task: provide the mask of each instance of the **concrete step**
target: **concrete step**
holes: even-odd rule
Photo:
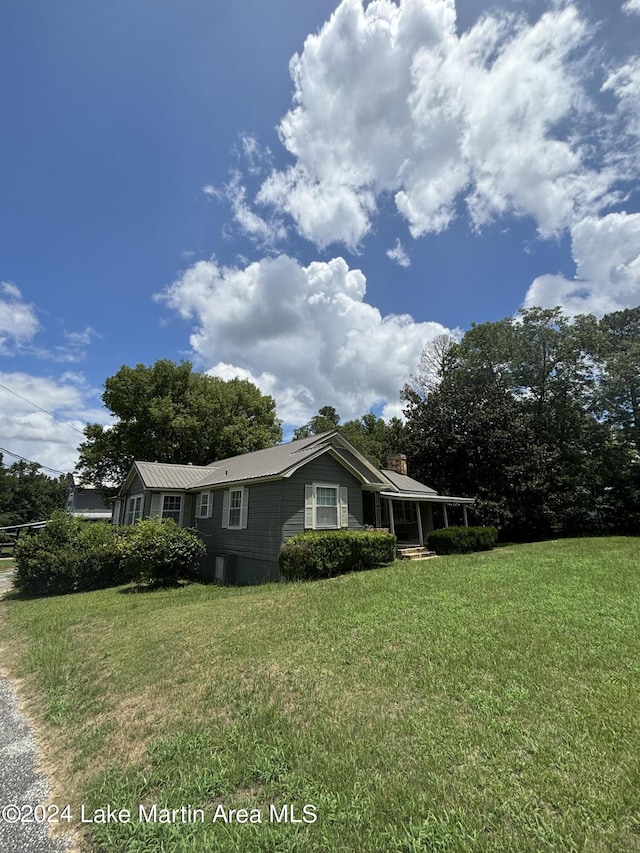
[[[435,551],[430,551],[427,547],[419,546],[402,546],[397,548],[397,555],[398,559],[419,560],[431,558],[436,556]]]

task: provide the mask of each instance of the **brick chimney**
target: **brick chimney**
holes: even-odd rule
[[[407,476],[407,458],[405,454],[395,454],[388,457],[387,456],[386,469]]]

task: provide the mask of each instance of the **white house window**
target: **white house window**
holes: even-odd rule
[[[223,528],[236,529],[243,529],[247,528],[248,516],[248,507],[249,489],[245,487],[240,487],[227,490],[223,493],[223,500],[222,523]]]
[[[315,486],[315,528],[338,528],[338,486]]]
[[[168,494],[163,496],[162,513],[161,512],[162,518],[171,518],[179,524],[180,523],[182,507],[182,495],[174,495]]]
[[[348,526],[348,489],[335,484],[318,483],[305,486],[305,529],[336,529]]]
[[[201,492],[198,497],[198,510],[197,515],[201,518],[207,518],[211,516],[212,500],[211,501],[212,496],[210,492]]]
[[[142,495],[136,495],[129,498],[127,509],[126,524],[131,525],[141,518],[142,510]]]
[[[229,528],[239,528],[241,523],[242,501],[243,489],[230,489],[229,504],[229,520],[228,524]]]

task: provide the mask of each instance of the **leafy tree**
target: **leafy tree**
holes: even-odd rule
[[[605,315],[600,322],[598,330],[600,334],[595,348],[594,357],[600,358],[602,367],[598,398],[598,407],[601,415],[608,419],[621,439],[640,451],[640,308],[634,308]]]
[[[104,403],[117,420],[111,428],[89,423],[85,429],[86,440],[80,445],[78,469],[84,482],[96,484],[104,489],[123,480],[134,459],[172,463],[204,465],[219,459],[272,446],[281,441],[282,433],[273,398],[261,394],[258,388],[247,380],[233,379],[228,381],[193,371],[191,363],[160,360],[150,367],[140,364],[133,368],[124,366],[105,382]]]
[[[294,431],[294,440],[311,437],[335,429],[338,425],[340,421],[340,417],[334,407],[326,405],[322,407],[314,417],[306,424]]]
[[[450,345],[435,384],[429,375],[405,390],[409,463],[422,479],[442,491],[478,496],[485,523],[500,524],[512,535],[527,537],[628,528],[628,520],[638,514],[637,474],[629,472],[630,449],[637,453],[637,427],[634,383],[638,381],[640,311],[608,316],[600,324],[589,314],[570,322],[559,309],[534,308],[521,311],[519,317],[472,326],[459,343]],[[627,450],[620,446],[620,435],[625,437]]]
[[[392,418],[388,424],[381,418],[370,412],[356,419],[341,424],[339,415],[333,406],[324,406],[308,423],[294,431],[294,439],[306,438],[336,429],[358,450],[378,467],[383,468],[390,453],[404,452],[404,424],[397,418]]]
[[[2,455],[0,452],[0,527],[26,523],[48,519],[56,509],[62,509],[65,505],[68,483],[65,475],[55,479],[41,473],[39,464],[22,461],[14,463],[6,468],[2,467]]]

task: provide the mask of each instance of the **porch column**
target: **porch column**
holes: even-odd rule
[[[466,505],[463,505],[462,508],[463,514],[464,526],[467,527],[469,526],[468,521],[467,510]]]
[[[392,499],[388,498],[389,519],[390,527],[390,532],[395,535],[395,527],[393,510]]]
[[[448,516],[447,511],[446,504],[443,503],[443,508],[444,520],[445,528],[448,528],[449,525],[448,520]]]
[[[422,524],[420,503],[417,500],[415,503],[416,508],[417,522],[418,527],[419,543],[421,547],[424,546],[424,541]]]

